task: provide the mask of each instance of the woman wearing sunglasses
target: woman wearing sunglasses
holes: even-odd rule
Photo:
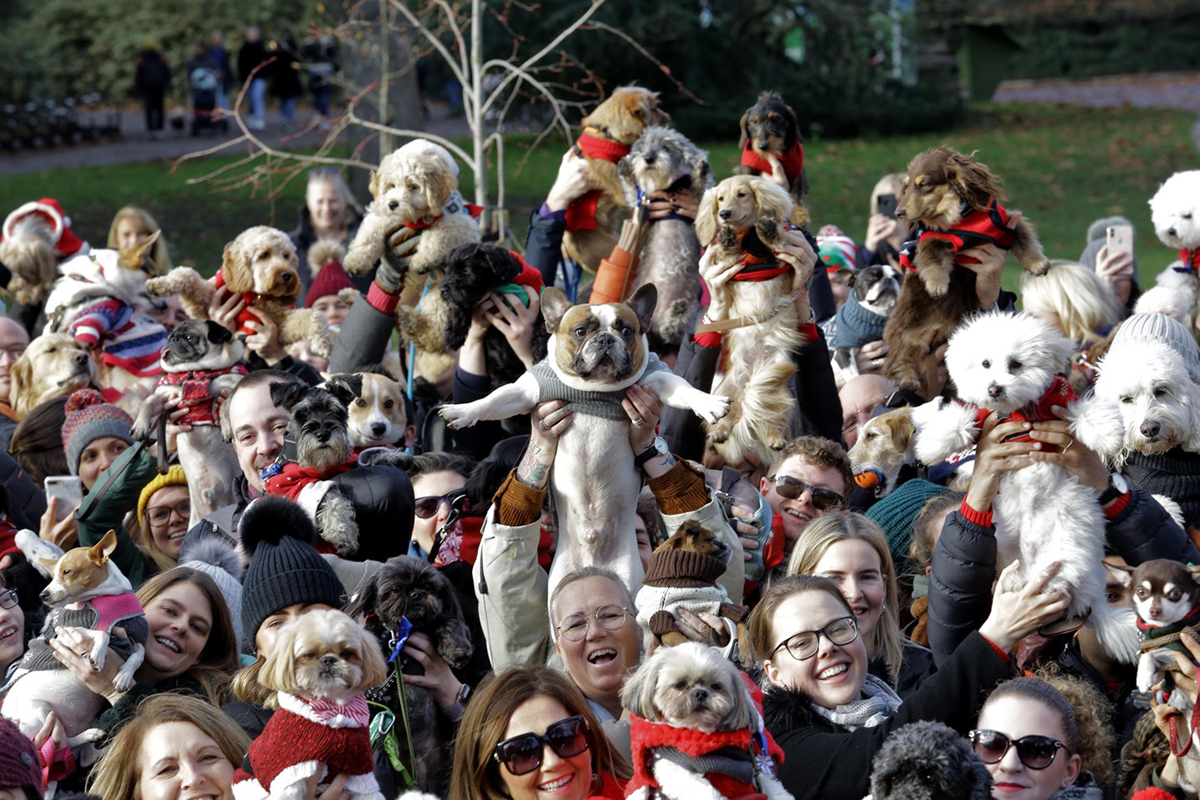
[[[787,575],[814,575],[828,578],[838,585],[854,613],[858,629],[867,650],[869,672],[894,687],[901,697],[907,697],[932,669],[932,652],[905,639],[901,632],[898,613],[898,594],[895,571],[886,536],[875,522],[860,514],[843,511],[831,511],[810,524],[795,542],[787,569]]]
[[[989,696],[982,709],[976,727],[968,733],[968,740],[993,777],[993,797],[997,800],[1100,800],[1102,793],[1089,769],[1097,772],[1095,777],[1106,784],[1112,777],[1112,764],[1108,746],[1111,736],[1092,699],[1093,692],[1087,689],[1071,691],[1072,701],[1047,681],[1032,677],[1022,677],[1003,683]],[[1068,682],[1080,679],[1065,678]]]
[[[749,637],[763,667],[765,682],[764,712],[766,725],[786,755],[779,778],[796,799],[867,796],[872,760],[891,730],[917,720],[940,721],[964,734],[974,726],[981,697],[1013,673],[1009,649],[1066,605],[1057,595],[1042,593],[1043,582],[1033,582],[1018,592],[1004,593],[994,605],[997,610],[979,631],[968,635],[951,659],[903,701],[887,682],[868,673],[868,651],[854,612],[838,585],[829,579],[812,576],[790,576],[773,583],[750,617]]]
[[[632,774],[630,764],[609,743],[583,695],[561,673],[545,667],[535,666],[512,669],[492,675],[479,687],[465,713],[455,742],[453,769],[449,796],[461,800],[536,800],[552,794],[556,800],[583,800],[592,796],[617,800],[624,796],[622,787]]]

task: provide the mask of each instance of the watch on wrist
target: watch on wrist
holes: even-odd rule
[[[1099,502],[1102,507],[1107,505],[1126,494],[1129,490],[1128,484],[1124,477],[1118,473],[1114,472],[1110,476],[1108,488],[1099,495]]]
[[[660,436],[656,436],[649,447],[635,457],[635,467],[640,468],[651,459],[660,456],[666,456],[670,454],[669,449],[664,439]]]

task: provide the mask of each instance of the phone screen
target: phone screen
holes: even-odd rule
[[[896,194],[881,194],[876,197],[878,213],[894,219],[896,214],[897,204],[897,199]]]

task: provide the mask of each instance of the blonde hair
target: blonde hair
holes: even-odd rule
[[[1023,271],[1020,282],[1021,299],[1024,310],[1043,319],[1051,315],[1057,318],[1064,334],[1070,339],[1086,345],[1103,341],[1104,335],[1099,332],[1110,328],[1122,319],[1122,309],[1112,288],[1098,277],[1095,272],[1077,263],[1061,260],[1052,260],[1048,271],[1039,277]]]
[[[240,767],[250,745],[250,739],[236,723],[214,706],[199,698],[181,694],[163,693],[152,696],[140,703],[132,719],[124,725],[107,748],[89,780],[88,791],[106,800],[135,800],[140,796],[141,748],[148,735],[160,725],[175,722],[185,722],[191,724],[215,741],[224,755],[235,768]]]
[[[259,677],[266,663],[266,659],[262,654],[258,654],[255,661],[249,665],[241,668],[234,674],[230,686],[233,695],[238,699],[251,704],[269,708],[274,708],[277,704],[276,693],[262,685],[259,681]]]
[[[219,706],[227,700],[230,677],[238,665],[237,639],[225,599],[214,580],[208,575],[193,568],[178,566],[154,576],[141,585],[136,594],[144,608],[170,587],[185,582],[197,587],[209,602],[211,613],[211,625],[205,645],[194,664],[184,674],[198,682],[211,703]]]
[[[777,646],[774,618],[778,607],[793,596],[811,591],[822,591],[834,598],[850,615],[854,613],[836,583],[826,578],[808,575],[790,575],[772,582],[768,591],[755,606],[748,622],[748,632],[751,644],[759,664],[772,656],[772,652]]]
[[[486,678],[473,695],[460,724],[453,748],[453,768],[448,796],[460,800],[508,800],[500,770],[504,768],[493,758],[494,747],[503,740],[512,716],[521,705],[536,697],[543,696],[558,701],[571,716],[582,715],[588,727],[593,774],[606,774],[623,781],[631,776],[632,770],[628,760],[611,744],[585,697],[566,676],[544,665],[513,668]]]
[[[340,170],[333,168],[318,168],[308,171],[305,194],[307,208],[307,196],[308,190],[314,183],[326,183],[335,187],[341,195],[343,202],[343,217],[341,224],[348,227],[353,221],[355,212],[361,213],[362,207],[351,191]]]
[[[120,249],[118,237],[118,228],[121,220],[130,220],[146,235],[159,231],[160,235],[152,249],[150,255],[154,263],[157,275],[161,275],[171,270],[174,266],[171,260],[166,239],[159,225],[147,210],[131,205],[127,205],[119,210],[114,217],[110,226],[107,241],[107,247],[113,249]]]
[[[875,522],[860,514],[844,511],[830,511],[810,523],[795,541],[786,571],[787,575],[813,575],[819,563],[831,546],[839,541],[852,540],[867,542],[880,557],[882,577],[885,585],[884,607],[878,622],[865,640],[869,657],[882,657],[887,665],[890,681],[894,685],[898,679],[902,657],[902,642],[898,614],[898,592],[895,570],[885,534]]]
[[[900,172],[898,173],[892,173],[882,176],[872,190],[870,196],[869,203],[868,216],[878,213],[878,204],[877,199],[880,194],[890,194],[899,195],[903,185],[903,181],[906,173]]]

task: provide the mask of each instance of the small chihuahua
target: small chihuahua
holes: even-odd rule
[[[85,730],[105,701],[86,687],[55,656],[49,642],[57,628],[72,628],[91,639],[91,650],[78,654],[87,658],[96,672],[103,668],[109,647],[126,660],[113,679],[114,690],[125,691],[132,687],[134,674],[143,662],[149,630],[141,605],[130,583],[110,557],[117,545],[116,533],[110,530],[95,546],[74,548],[57,559],[40,558],[41,563],[51,571],[52,579],[40,596],[51,608],[42,636],[32,641],[18,669],[8,683],[2,713],[17,723],[24,734],[31,737],[39,731],[50,712],[56,712],[66,729],[72,747],[101,737],[105,733],[96,729]]]
[[[1141,654],[1138,662],[1137,683],[1139,691],[1148,691],[1177,666],[1171,651],[1185,651],[1178,640],[1178,634],[1184,629],[1193,630],[1200,616],[1200,566],[1190,566],[1168,559],[1156,559],[1144,563],[1133,569],[1108,565],[1109,571],[1132,591],[1132,601],[1138,617],[1138,626],[1142,635]],[[1179,699],[1170,690],[1171,681],[1163,686],[1174,706]]]

